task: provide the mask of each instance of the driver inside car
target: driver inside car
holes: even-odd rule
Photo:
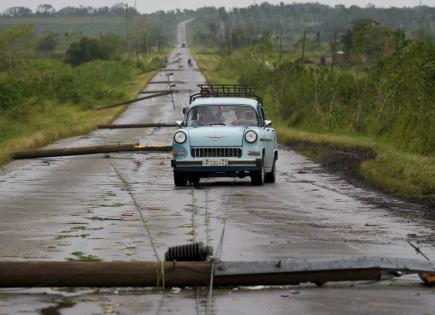
[[[255,114],[250,110],[236,110],[235,113],[236,119],[237,120],[233,121],[232,125],[237,126],[247,126],[252,125],[253,122],[255,117],[254,116]]]

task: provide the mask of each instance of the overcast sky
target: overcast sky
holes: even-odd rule
[[[136,1],[137,9],[141,12],[153,12],[159,10],[184,9],[186,8],[193,9],[204,6],[224,6],[229,8],[234,7],[241,7],[256,3],[260,3],[265,1],[243,0],[135,0],[48,0],[0,0],[0,11],[13,6],[23,6],[28,7],[34,10],[40,3],[47,3],[52,5],[57,9],[67,6],[94,6],[92,7],[109,6],[121,2],[127,2],[133,7]],[[276,0],[270,0],[267,2],[276,4],[282,2],[287,3],[300,2],[317,2],[330,5],[341,4],[348,6],[352,5],[365,6],[369,3],[371,3],[378,7],[388,7],[392,6],[401,7],[410,7],[419,5],[420,1],[424,5],[435,6],[435,0],[385,0],[381,1],[359,0],[342,1],[338,0],[296,1]]]

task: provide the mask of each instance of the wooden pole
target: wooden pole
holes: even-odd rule
[[[170,91],[166,91],[164,92],[147,96],[138,98],[131,100],[121,102],[109,105],[104,106],[97,108],[97,110],[101,110],[106,109],[117,107],[124,105],[130,104],[141,100],[149,99],[161,96],[167,95],[171,93]]]
[[[129,37],[128,20],[128,4],[129,3],[125,4],[125,15],[126,23],[125,21],[126,29],[126,38],[127,54],[127,59],[131,59],[129,57]]]
[[[336,47],[337,35],[337,31],[334,31],[334,36],[332,45],[332,49],[331,66],[332,71],[334,68],[334,67],[336,60],[335,61],[336,53]]]
[[[306,31],[304,31],[303,38],[302,46],[301,59],[301,65],[305,64],[304,63],[305,49],[306,35]]]
[[[0,262],[0,287],[157,287],[190,286],[208,286],[210,279],[211,265],[210,261],[198,262],[88,262],[73,261],[51,262],[31,261],[9,262]],[[253,273],[247,271],[229,275],[223,275],[218,272],[214,275],[214,285],[219,286],[260,285],[275,285],[298,284],[304,282],[323,283],[331,281],[346,281],[381,280],[382,272],[380,268],[360,269],[326,270],[275,273],[277,272]]]
[[[0,262],[0,287],[54,287],[58,286],[65,287],[127,287],[125,286],[146,287],[162,286],[163,282],[167,287],[192,285],[193,286],[203,286],[207,285],[210,279],[210,262],[164,262],[162,266],[156,262],[84,262],[76,261],[52,262],[24,261],[26,262]]]
[[[96,127],[99,129],[120,129],[139,128],[145,128],[164,127],[174,127],[178,126],[174,123],[175,124],[165,123],[146,123],[142,124],[110,124],[100,125]]]
[[[36,150],[18,151],[13,154],[13,159],[27,159],[32,158],[53,157],[68,156],[85,155],[103,153],[123,152],[138,151],[159,152],[163,152],[172,150],[172,145],[150,145],[128,144],[123,145],[104,145],[96,146],[80,147],[64,148],[48,149]]]
[[[285,285],[309,282],[321,285],[327,282],[352,281],[378,281],[384,279],[386,275],[397,276],[393,271],[401,272],[407,274],[419,274],[426,284],[434,284],[435,272],[435,266],[432,262],[407,259],[399,259],[380,257],[364,257],[360,258],[332,261],[307,261],[303,263],[277,261],[265,262],[224,262],[198,261],[130,262],[60,261],[56,262],[48,261],[0,261],[0,287],[109,287],[113,286],[140,287],[204,286],[208,285],[211,277],[211,267],[214,262],[213,284],[217,286],[264,285]]]

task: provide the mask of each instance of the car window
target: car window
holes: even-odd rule
[[[189,111],[187,119],[187,126],[208,126],[215,125],[238,126],[258,126],[258,119],[256,111],[251,106],[235,105],[205,105],[203,106],[195,106]]]

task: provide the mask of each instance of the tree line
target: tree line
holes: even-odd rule
[[[33,12],[30,8],[22,6],[16,6],[8,8],[1,13],[1,17],[8,18],[37,17],[62,16],[72,17],[83,16],[122,16],[126,14],[132,16],[141,14],[133,7],[127,7],[122,3],[118,3],[110,7],[107,6],[95,8],[90,6],[82,7],[84,6],[76,7],[69,6],[56,10],[51,4],[40,4]]]
[[[265,3],[244,8],[235,8],[229,11],[224,8],[218,8],[210,7],[198,9],[194,14],[196,18],[191,27],[194,32],[192,39],[194,43],[231,50],[236,48],[255,44],[266,38],[270,38],[275,46],[281,45],[283,49],[288,49],[301,40],[302,34],[305,32],[308,39],[319,44],[333,42],[336,32],[340,38],[358,20],[371,20],[390,28],[403,30],[411,38],[435,42],[435,7],[423,6],[408,8],[377,8],[373,6],[364,7],[337,5],[333,7],[316,3],[297,4],[284,4],[274,5]]]

